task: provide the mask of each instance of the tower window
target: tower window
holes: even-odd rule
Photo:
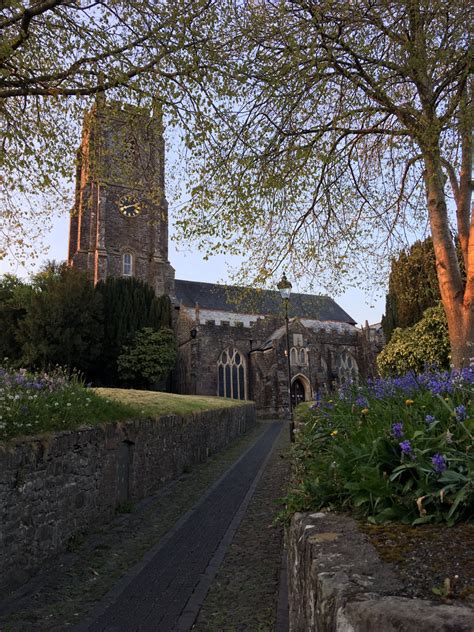
[[[122,272],[123,276],[132,276],[133,274],[133,258],[131,254],[126,252],[123,256],[123,266]]]

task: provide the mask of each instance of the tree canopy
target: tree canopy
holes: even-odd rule
[[[46,369],[57,364],[67,367],[70,371],[74,368],[88,373],[102,353],[103,317],[102,298],[85,275],[72,268],[64,268],[40,278],[41,286],[32,287],[25,308],[25,316],[19,320],[16,336],[22,351],[21,362],[30,367]]]
[[[205,0],[161,0],[157,3],[146,0],[37,0],[13,0],[0,3],[0,171],[1,179],[0,258],[8,253],[22,257],[39,256],[32,243],[42,232],[53,214],[69,208],[71,204],[65,184],[74,174],[74,153],[80,137],[80,127],[84,109],[89,107],[95,95],[107,93],[116,98],[148,106],[154,98],[166,105],[170,122],[191,120],[197,102],[204,96],[201,87],[205,77],[210,75],[216,59],[222,59],[221,45],[215,27],[220,2]]]
[[[141,280],[131,277],[111,278],[100,282],[96,286],[96,292],[102,297],[104,318],[104,332],[102,342],[102,351],[100,367],[96,370],[95,377],[104,384],[113,384],[117,379],[117,360],[124,346],[133,342],[136,331],[146,328],[157,330],[171,327],[171,306],[169,296],[156,297],[153,288]]]
[[[381,276],[392,255],[408,237],[426,228],[432,234],[441,296],[447,315],[455,366],[468,362],[474,342],[474,256],[471,207],[472,125],[473,120],[471,70],[467,7],[461,0],[407,0],[402,2],[363,0],[357,3],[334,0],[275,0],[267,2],[235,2],[235,23],[239,36],[234,53],[233,92],[215,105],[215,115],[206,138],[206,159],[195,161],[194,197],[181,222],[184,234],[206,245],[211,235],[222,250],[247,254],[247,271],[256,279],[262,281],[291,260],[293,277],[306,275],[337,289],[344,281]],[[456,233],[467,274],[466,284],[462,277],[452,232]]]
[[[41,0],[28,6],[25,2],[2,3],[0,29],[3,37],[0,94],[4,132],[3,168],[6,174],[4,230],[21,228],[24,215],[36,214],[38,204],[19,206],[13,194],[28,190],[36,195],[59,188],[59,175],[66,173],[71,140],[69,121],[76,122],[81,96],[107,91],[138,101],[161,99],[171,123],[181,123],[187,153],[190,201],[180,212],[180,231],[209,252],[234,252],[247,257],[243,269],[250,281],[263,283],[283,266],[291,266],[292,276],[313,279],[331,289],[383,275],[392,254],[411,236],[424,228],[432,234],[441,297],[446,311],[455,366],[468,362],[474,343],[474,257],[471,204],[472,130],[473,119],[469,11],[464,0],[362,0],[356,3],[343,0],[164,0],[158,3],[141,0],[82,3]],[[463,280],[452,232],[457,236],[466,273]]]

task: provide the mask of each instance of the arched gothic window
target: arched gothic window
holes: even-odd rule
[[[237,399],[246,399],[247,395],[246,380],[246,365],[244,356],[236,349],[228,348],[222,352],[217,363],[218,377],[218,396],[223,397]]]
[[[124,253],[123,255],[122,262],[122,272],[123,276],[133,276],[133,259],[132,254],[128,253]]]
[[[356,361],[354,357],[348,352],[345,351],[337,356],[336,365],[337,372],[340,384],[342,384],[348,381],[357,381],[358,377],[358,366]]]
[[[307,350],[304,348],[300,348],[292,347],[290,350],[290,364],[293,365],[304,366],[308,364],[307,357]]]

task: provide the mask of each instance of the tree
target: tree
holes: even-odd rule
[[[434,366],[440,369],[449,369],[450,359],[449,355],[450,345],[446,317],[442,305],[426,309],[422,318],[414,326],[403,329],[396,328],[389,342],[377,357],[377,366],[381,375],[403,375],[410,371],[420,373],[428,366]]]
[[[135,333],[133,344],[124,346],[117,362],[119,375],[123,380],[135,382],[139,386],[150,386],[165,378],[175,365],[177,353],[175,334],[170,328],[163,328],[157,331],[149,327],[145,327]]]
[[[15,364],[19,361],[21,354],[21,349],[17,339],[19,324],[26,314],[25,304],[28,302],[25,298],[29,289],[24,282],[15,276],[6,274],[0,280],[0,362],[7,358],[9,363]]]
[[[398,327],[403,329],[416,323],[421,319],[425,310],[438,304],[440,300],[440,294],[436,271],[436,265],[432,239],[427,239],[423,241],[417,241],[407,250],[403,250],[398,257],[392,260],[389,279],[389,287],[386,299],[386,312],[382,320],[382,325],[386,341],[388,342],[394,329]]]
[[[172,120],[192,118],[193,103],[204,96],[200,87],[203,77],[209,74],[215,59],[222,58],[221,45],[214,28],[221,0],[161,0],[157,3],[146,0],[111,0],[106,2],[95,0],[13,0],[0,3],[0,170],[1,174],[0,203],[2,214],[0,225],[0,258],[8,253],[38,257],[32,243],[45,227],[52,214],[71,206],[63,183],[74,174],[74,156],[83,112],[95,96],[108,93],[114,98],[150,105],[153,98],[166,105]]]
[[[113,384],[117,378],[117,360],[123,346],[128,345],[133,341],[136,331],[147,327],[158,330],[163,327],[171,327],[171,321],[170,300],[168,296],[156,297],[153,288],[141,280],[131,277],[110,277],[105,281],[99,282],[96,286],[96,292],[101,296],[104,312],[104,325],[103,346],[101,360],[101,366],[97,373],[98,379],[107,384]]]
[[[472,243],[471,183],[473,110],[468,8],[462,0],[362,0],[357,3],[340,0],[203,0],[148,2],[117,0],[112,4],[59,4],[43,21],[36,14],[29,23],[37,25],[26,40],[18,30],[8,38],[5,81],[12,82],[20,59],[38,61],[41,72],[60,59],[69,69],[86,50],[91,60],[72,81],[56,75],[52,93],[27,92],[26,97],[5,96],[2,105],[9,118],[3,157],[9,164],[5,208],[11,209],[15,185],[39,192],[51,189],[71,152],[69,120],[75,116],[68,95],[81,95],[81,82],[92,76],[92,93],[127,84],[120,94],[145,100],[155,93],[165,105],[171,122],[183,124],[192,199],[180,219],[183,237],[191,237],[210,252],[234,252],[248,256],[242,270],[256,282],[264,282],[291,258],[293,276],[306,274],[331,287],[343,287],[342,277],[353,284],[361,277],[378,276],[404,238],[429,223],[434,246],[440,294],[446,311],[454,366],[466,365],[474,350],[474,250]],[[3,29],[14,29],[20,22],[16,3],[2,9]],[[150,39],[122,51],[117,38],[142,31]],[[129,78],[126,71],[149,54],[154,59],[147,71]],[[454,223],[466,271],[466,283],[462,277],[451,232]],[[104,68],[97,42],[109,45],[109,32],[115,46]],[[112,6],[111,22],[94,18]],[[62,28],[48,17],[63,17]],[[33,4],[49,9],[50,0]],[[80,40],[83,32],[91,38],[85,43]],[[32,169],[28,155],[39,165]],[[49,143],[53,126],[55,143]],[[117,82],[109,86],[108,75]],[[19,35],[20,45],[11,45]],[[448,209],[451,195],[454,211]]]
[[[474,241],[471,208],[472,124],[473,120],[468,8],[462,0],[362,0],[356,3],[339,0],[275,0],[267,2],[236,2],[234,16],[237,37],[231,54],[234,66],[226,97],[214,104],[215,114],[205,138],[205,160],[194,161],[193,199],[181,221],[182,233],[205,247],[211,235],[215,240],[208,250],[247,253],[249,259],[244,269],[257,281],[264,281],[291,258],[294,276],[307,274],[319,281],[331,274],[332,287],[343,286],[343,280],[356,281],[356,276],[383,276],[383,265],[399,248],[402,238],[429,223],[435,253],[438,283],[447,318],[454,366],[465,365],[474,354]],[[454,224],[466,271],[466,283],[462,277],[452,232]],[[452,198],[454,213],[447,208]]]
[[[17,338],[22,347],[22,362],[31,367],[46,369],[49,366],[57,364],[86,373],[92,371],[97,360],[100,356],[102,348],[101,342],[103,333],[103,310],[101,297],[94,289],[93,285],[83,274],[72,268],[64,268],[60,272],[41,279],[42,286],[35,288],[34,283],[26,309],[26,314],[19,324]]]

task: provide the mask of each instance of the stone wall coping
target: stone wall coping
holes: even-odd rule
[[[120,420],[111,420],[94,424],[90,424],[84,423],[71,428],[67,428],[63,430],[55,429],[36,434],[20,435],[16,436],[4,441],[0,441],[0,451],[11,448],[17,445],[28,443],[45,443],[72,435],[80,435],[81,433],[100,432],[107,434],[107,429],[117,429],[115,428],[128,429],[139,428],[142,423],[154,422],[163,421],[161,422],[180,420],[189,421],[193,419],[200,420],[200,413],[207,413],[211,412],[222,413],[230,409],[246,407],[255,408],[255,402],[244,399],[241,403],[237,403],[231,407],[204,409],[181,414],[173,413],[135,418],[128,418]]]
[[[295,513],[287,533],[287,539],[289,560],[288,573],[290,612],[290,632],[400,632],[471,632],[474,628],[474,609],[468,606],[443,604],[433,601],[409,598],[401,596],[403,584],[389,564],[381,560],[366,534],[360,532],[355,521],[347,516],[322,512]]]

